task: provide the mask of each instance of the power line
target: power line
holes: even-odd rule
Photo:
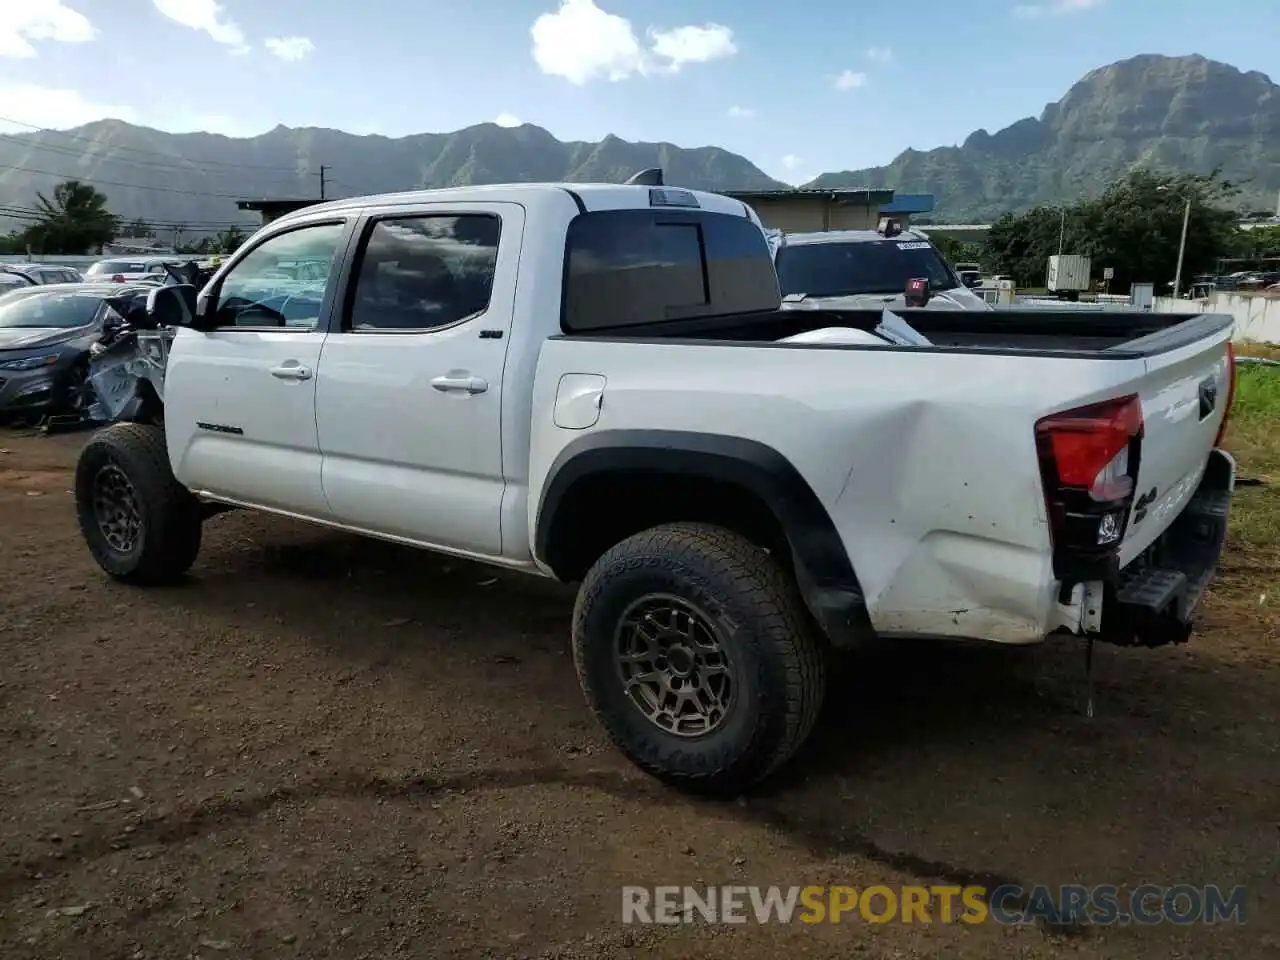
[[[228,194],[186,190],[171,188],[124,183],[116,181],[86,178],[16,165],[0,164],[0,168],[53,177],[63,180],[75,179],[82,183],[91,185],[114,186],[123,188],[183,195],[237,200],[245,199],[244,194]]]
[[[165,170],[190,174],[196,173],[227,178],[234,176],[237,171],[229,170],[206,171],[199,168],[193,162],[189,165],[175,162],[161,163],[139,160],[128,157],[103,156],[94,159],[115,164],[124,164],[146,170]],[[78,149],[66,146],[27,141],[17,141],[12,137],[7,136],[3,139],[18,143],[23,149],[36,149],[80,160],[90,159],[90,155]],[[295,183],[299,177],[305,176],[305,172],[294,171],[293,177],[282,174],[277,174],[265,179],[283,183],[287,180]]]
[[[143,217],[116,216],[117,220],[124,224],[141,221],[149,228],[165,230],[177,227],[194,230],[227,229],[234,227],[245,229],[252,225],[244,221],[222,220],[159,220]],[[0,218],[4,218],[29,222],[40,222],[48,219],[49,214],[45,211],[13,205],[0,204]]]
[[[50,129],[0,116],[0,121],[28,129],[34,132],[75,140],[102,146],[102,142],[94,138]],[[243,164],[233,161],[197,160],[192,162],[210,166],[224,166],[237,170],[254,169],[283,171],[291,170],[296,172],[296,168],[273,165],[261,165]],[[113,150],[133,152],[138,154],[156,156],[172,160],[172,155],[157,151],[123,145],[111,146]]]

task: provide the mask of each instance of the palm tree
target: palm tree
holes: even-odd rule
[[[86,254],[91,248],[110,242],[118,232],[119,220],[107,210],[108,198],[90,185],[76,180],[69,180],[54,187],[51,199],[38,192],[36,207],[40,219],[27,230],[27,242],[36,247],[43,253]]]

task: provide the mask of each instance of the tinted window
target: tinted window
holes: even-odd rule
[[[94,321],[102,302],[100,297],[94,296],[67,294],[56,295],[35,294],[0,301],[0,328],[71,328],[86,325]]]
[[[633,326],[677,319],[777,309],[778,289],[765,236],[759,227],[745,217],[687,211],[623,210],[581,214],[571,223],[566,242],[566,267],[562,323],[565,331],[584,331]]]
[[[501,224],[496,216],[475,214],[453,216],[426,216],[380,220],[373,225],[360,257],[358,276],[351,298],[348,327],[352,330],[428,330],[447,326],[486,311],[492,292]]]
[[[939,254],[928,242],[916,240],[876,240],[801,244],[781,247],[776,260],[779,281],[784,295],[805,294],[815,297],[902,293],[910,279],[927,278],[935,291],[957,287],[956,279]]]
[[[234,265],[218,285],[216,322],[221,327],[279,327],[301,331],[313,330],[317,325],[330,283],[330,274],[317,281],[297,281],[289,273],[280,269],[281,262],[291,262],[303,257],[331,262],[346,230],[344,223],[327,223],[307,226],[271,236]]]

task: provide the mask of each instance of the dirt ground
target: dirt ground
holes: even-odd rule
[[[209,521],[204,549],[187,585],[146,592],[111,584],[91,563],[72,518],[71,472],[83,435],[42,437],[0,428],[0,958],[643,957],[754,960],[790,957],[1263,958],[1280,954],[1280,616],[1266,591],[1277,570],[1232,558],[1188,647],[1151,651],[1098,650],[1096,718],[1082,715],[1083,649],[1070,644],[1029,651],[912,645],[847,661],[813,741],[779,779],[736,804],[689,800],[637,774],[606,743],[582,704],[567,647],[571,595],[562,587],[274,519],[232,513]],[[1244,926],[1093,927],[1068,933],[987,925],[623,926],[621,885],[1001,883],[1242,884],[1249,888]]]

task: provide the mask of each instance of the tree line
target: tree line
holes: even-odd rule
[[[1101,280],[1105,267],[1113,269],[1112,290],[1125,293],[1133,282],[1152,282],[1158,291],[1166,290],[1175,278],[1183,220],[1187,214],[1187,232],[1181,277],[1184,290],[1196,275],[1215,275],[1257,267],[1263,258],[1280,257],[1280,226],[1259,226],[1247,231],[1239,228],[1240,214],[1230,206],[1239,188],[1216,175],[1166,174],[1139,169],[1113,184],[1098,197],[1060,205],[1042,205],[1017,214],[1006,214],[992,225],[983,244],[938,243],[952,262],[970,260],[981,263],[990,273],[1012,277],[1020,288],[1044,286],[1050,256],[1059,253],[1089,255],[1095,282]]]
[[[1018,214],[1006,214],[993,224],[983,244],[968,244],[937,237],[936,244],[951,262],[978,262],[989,272],[1012,277],[1021,288],[1043,286],[1049,257],[1057,253],[1088,255],[1097,281],[1106,267],[1114,271],[1111,288],[1122,293],[1134,282],[1152,282],[1162,291],[1174,280],[1183,216],[1191,200],[1182,275],[1184,285],[1198,274],[1214,274],[1234,260],[1230,270],[1250,268],[1266,257],[1280,257],[1280,226],[1239,229],[1239,215],[1229,207],[1239,188],[1215,175],[1164,174],[1139,169],[1095,198],[1060,205],[1042,205]],[[86,255],[121,237],[155,237],[156,231],[140,219],[127,224],[108,210],[108,198],[90,185],[73,179],[56,185],[49,196],[37,194],[33,223],[0,239],[0,254]],[[243,231],[235,227],[176,246],[177,252],[204,255],[233,252],[247,239]]]
[[[90,185],[70,179],[55,186],[49,196],[37,192],[32,221],[26,228],[0,236],[0,254],[65,255],[85,255],[97,252],[120,237],[155,238],[156,230],[140,219],[127,224],[108,209],[108,197]],[[233,226],[223,231],[185,244],[175,244],[175,252],[202,255],[231,253],[241,245],[247,237],[239,228]]]

